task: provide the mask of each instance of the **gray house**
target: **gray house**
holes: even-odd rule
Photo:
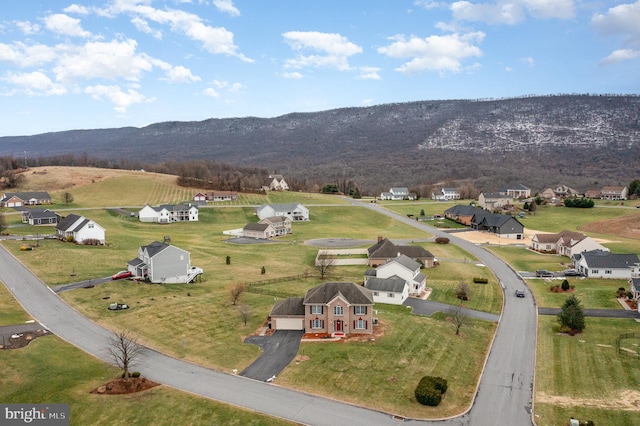
[[[471,222],[471,228],[496,234],[500,237],[515,239],[519,240],[524,238],[524,225],[510,215],[494,214],[481,214],[475,215]]]
[[[155,241],[148,245],[139,247],[138,256],[127,263],[127,269],[132,272],[134,276],[149,280],[152,283],[188,283],[193,281],[197,275],[202,274],[203,269],[190,266],[190,253],[171,245]]]

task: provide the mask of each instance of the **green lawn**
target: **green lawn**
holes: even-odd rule
[[[120,371],[101,362],[54,336],[37,338],[26,347],[15,350],[0,351],[0,367],[3,373],[0,377],[0,400],[4,403],[61,403],[70,405],[70,424],[75,426],[98,425],[148,425],[152,424],[205,425],[286,425],[291,423],[181,392],[162,386],[138,393],[127,395],[97,395],[88,392],[117,377]]]
[[[25,312],[17,301],[13,297],[4,284],[0,281],[0,326],[22,324],[31,319],[29,315]]]
[[[619,334],[627,332],[640,332],[640,324],[632,320],[587,318],[585,332],[572,337],[558,332],[558,325],[555,317],[540,316],[539,321],[537,355],[535,405],[534,411],[536,421],[539,426],[553,426],[566,424],[571,416],[583,421],[592,420],[597,425],[633,426],[638,424],[637,401],[640,397],[640,359],[617,354],[616,341]]]

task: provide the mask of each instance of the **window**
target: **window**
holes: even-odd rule
[[[315,320],[311,320],[311,328],[314,329],[322,329],[323,327],[323,322],[325,321],[318,319],[313,319]]]
[[[367,311],[367,307],[365,306],[354,306],[354,314],[357,315],[366,315]]]
[[[365,320],[356,320],[355,322],[354,320],[355,327],[353,328],[358,329],[366,329],[367,327],[367,321]]]
[[[311,308],[311,314],[323,314],[323,306],[321,305],[312,305]]]
[[[592,269],[591,272],[593,274],[598,274],[599,272],[599,270],[597,269]]]
[[[375,291],[373,292],[373,296],[379,296],[379,292]]]
[[[394,298],[394,293],[388,293],[388,298]]]
[[[88,226],[89,229],[93,229],[94,228],[94,224],[93,223],[89,223]]]
[[[344,314],[343,311],[343,307],[339,305],[338,305],[334,307],[334,315],[337,316],[342,316]]]
[[[605,270],[605,274],[612,274],[612,270]]]

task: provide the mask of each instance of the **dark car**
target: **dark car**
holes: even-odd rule
[[[564,276],[568,277],[571,276],[579,276],[581,275],[580,272],[574,269],[568,269],[564,271],[563,272]]]
[[[112,280],[117,280],[131,277],[133,275],[131,271],[120,271],[112,276]]]
[[[516,297],[523,298],[525,297],[525,292],[522,290],[516,290],[515,293]]]
[[[537,270],[536,273],[536,277],[553,277],[555,276],[553,272],[546,270]]]

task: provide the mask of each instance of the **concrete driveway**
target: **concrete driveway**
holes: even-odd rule
[[[239,374],[242,376],[261,381],[265,381],[278,375],[294,358],[297,354],[301,339],[303,335],[303,331],[293,330],[279,330],[270,336],[250,336],[243,342],[260,346],[263,350],[262,355],[248,367]]]

